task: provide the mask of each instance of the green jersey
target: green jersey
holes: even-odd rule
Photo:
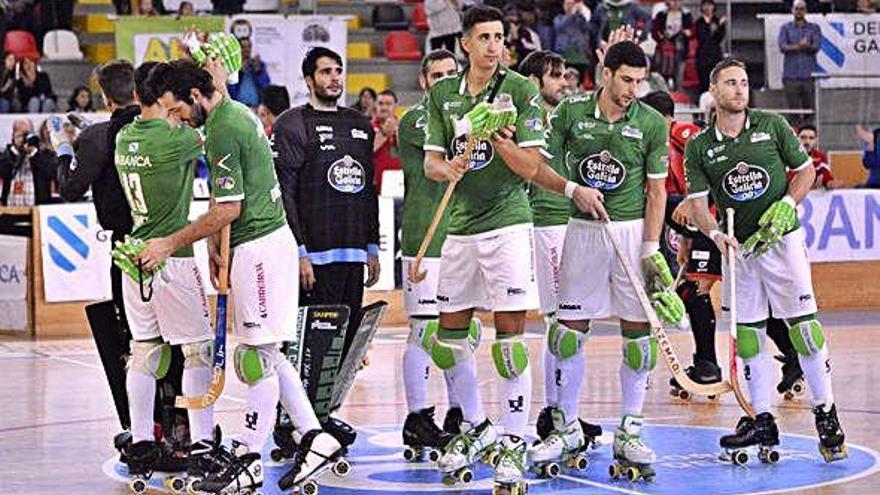
[[[699,197],[711,194],[720,212],[732,207],[735,211],[735,236],[741,243],[758,230],[758,220],[771,204],[783,198],[788,189],[787,171],[812,166],[812,161],[803,148],[799,140],[784,118],[777,114],[749,109],[743,130],[737,137],[731,138],[721,133],[713,123],[687,142],[685,153],[685,167],[689,197]]]
[[[259,238],[287,225],[285,211],[282,204],[280,187],[276,177],[271,147],[262,125],[255,115],[245,106],[226,97],[211,111],[205,123],[206,141],[205,145],[214,197],[217,202],[232,201],[241,201],[240,217],[231,224],[231,247]]]
[[[447,184],[430,180],[424,174],[424,157],[425,129],[427,125],[427,109],[424,100],[408,110],[400,119],[397,136],[398,149],[404,174],[405,186],[402,220],[401,248],[403,256],[415,257],[445,191]],[[445,213],[424,256],[431,258],[439,258],[441,248],[445,239],[449,215]]]
[[[172,127],[165,119],[147,119],[139,118],[122,128],[116,137],[115,163],[131,212],[134,225],[132,236],[144,240],[168,236],[188,225],[189,207],[193,198],[194,162],[202,153],[202,140],[198,132],[187,126]],[[184,257],[193,256],[192,245],[176,251],[173,256]]]
[[[543,123],[545,114],[538,89],[527,78],[506,69],[498,69],[484,91],[472,97],[466,86],[467,71],[439,81],[433,86],[428,96],[427,105],[428,120],[424,150],[443,153],[449,158],[464,151],[467,135],[456,135],[454,123],[480,102],[487,101],[497,83],[496,99],[509,98],[517,109],[516,142],[523,148],[544,146]],[[531,223],[532,217],[524,181],[512,171],[496,152],[489,140],[478,140],[474,146],[469,162],[469,170],[457,185],[450,203],[448,234],[473,235],[512,225]]]
[[[534,184],[530,184],[529,189],[529,198],[533,216],[534,226],[539,227],[566,225],[571,214],[572,206],[572,202],[564,196],[542,188]],[[556,161],[550,160],[550,166],[558,173],[564,177],[569,177],[569,171],[565,165],[564,161]]]
[[[663,179],[667,176],[668,130],[664,118],[656,111],[637,100],[631,103],[623,118],[611,124],[602,114],[598,105],[601,90],[593,95],[573,96],[560,103],[551,115],[548,126],[547,151],[555,170],[569,170],[569,178],[581,185],[598,189],[604,194],[604,208],[612,221],[626,221],[644,218],[646,203],[645,187],[647,179]],[[577,209],[572,209],[572,217],[582,219],[593,219]]]

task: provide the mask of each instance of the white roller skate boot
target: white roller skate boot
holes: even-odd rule
[[[651,480],[656,474],[651,464],[655,462],[656,457],[653,450],[646,446],[642,440],[640,434],[643,418],[639,416],[623,416],[620,427],[615,431],[613,447],[613,452],[615,463],[610,466],[609,473],[613,479],[624,476],[633,482],[640,479]]]
[[[444,449],[444,453],[438,461],[438,467],[444,474],[444,484],[450,485],[457,482],[468,483],[473,477],[473,473],[470,467],[491,451],[497,440],[497,433],[491,422],[487,419],[478,425],[472,426],[466,421],[461,423],[462,432],[451,439]]]
[[[495,472],[493,488],[493,494],[518,495],[526,492],[526,483],[524,479],[524,473],[526,469],[527,446],[522,438],[512,435],[504,435],[499,443],[498,452],[494,461]]]
[[[554,410],[552,414],[553,418],[553,429],[545,440],[536,443],[530,448],[528,453],[530,461],[533,465],[533,471],[541,477],[557,477],[560,472],[560,462],[577,469],[583,469],[587,468],[588,460],[583,453],[586,448],[582,426],[577,418],[567,424],[562,410]]]
[[[282,490],[286,491],[296,488],[303,488],[302,492],[311,493],[305,485],[313,485],[317,489],[316,479],[328,470],[332,470],[334,474],[341,477],[346,476],[350,471],[350,466],[343,456],[344,451],[340,443],[331,435],[320,430],[312,430],[305,434],[299,444],[298,454],[292,468],[279,480],[278,485]]]

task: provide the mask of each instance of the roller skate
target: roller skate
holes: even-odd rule
[[[185,476],[175,476],[167,479],[165,485],[175,493],[183,493],[185,489],[190,494],[197,493],[194,486],[198,481],[203,480],[211,473],[216,473],[224,467],[224,451],[222,447],[222,434],[219,425],[215,427],[214,440],[201,440],[190,445]]]
[[[443,484],[448,485],[453,485],[458,482],[469,483],[473,478],[473,472],[471,466],[482,458],[487,461],[494,461],[497,457],[494,447],[497,440],[497,433],[491,422],[487,419],[478,425],[473,427],[467,421],[461,422],[463,432],[453,437],[446,445],[443,453],[437,463],[438,467],[443,473]]]
[[[124,454],[126,458],[128,467],[128,472],[131,479],[129,483],[129,487],[132,492],[138,494],[146,492],[150,480],[160,457],[159,446],[155,441],[141,441],[136,443],[130,443],[124,447]]]
[[[694,364],[686,369],[686,374],[690,379],[699,384],[714,384],[722,381],[721,371],[716,363],[706,360],[698,358],[694,355]],[[684,401],[688,401],[693,397],[692,393],[683,388],[673,376],[669,381],[670,387],[670,395]],[[709,395],[708,399],[713,400],[717,399],[718,395]]]
[[[775,359],[782,363],[782,377],[777,386],[778,393],[783,394],[785,400],[793,401],[802,399],[806,392],[806,386],[803,373],[796,352],[793,353],[775,356]]]
[[[201,492],[216,494],[235,494],[248,495],[259,494],[258,489],[263,486],[264,472],[259,452],[249,452],[246,446],[234,441],[231,450],[220,446],[214,453],[220,469],[207,475],[204,479],[196,479],[191,486],[191,491],[196,493]]]
[[[609,475],[614,480],[624,477],[632,483],[639,480],[652,481],[656,473],[651,465],[655,460],[655,453],[644,444],[640,436],[643,418],[639,416],[624,416],[621,422],[621,426],[615,431],[613,447],[614,463],[609,466]]]
[[[767,464],[776,464],[780,458],[780,453],[776,448],[779,444],[779,434],[775,419],[770,412],[758,414],[754,419],[748,416],[741,417],[733,434],[723,436],[720,440],[720,444],[723,450],[720,459],[741,466],[749,462],[750,452],[757,451],[757,456],[760,461]]]
[[[554,430],[552,414],[557,408],[553,406],[546,406],[539,413],[536,424],[536,432],[540,440],[546,439]],[[597,424],[593,424],[579,418],[579,422],[582,429],[586,447],[591,448],[598,448],[601,444],[600,440],[603,433],[602,427]]]
[[[406,447],[403,453],[404,458],[409,462],[422,462],[426,455],[431,462],[436,462],[439,458],[443,448],[453,435],[442,430],[434,423],[434,406],[409,414],[406,418],[402,432],[403,442]]]
[[[461,424],[463,420],[463,415],[460,407],[451,407],[447,412],[444,419],[443,427],[443,431],[455,435],[461,433]]]
[[[512,435],[504,435],[499,443],[499,447],[494,462],[495,472],[492,495],[524,495],[527,491],[527,483],[523,477],[526,466],[526,443],[522,438]]]
[[[270,458],[275,462],[285,462],[294,458],[297,452],[298,447],[293,437],[294,429],[291,425],[276,425],[273,431],[273,440],[276,447],[270,450]]]
[[[579,420],[565,424],[564,412],[555,408],[552,414],[553,418],[554,430],[543,440],[535,443],[529,451],[528,456],[532,466],[531,471],[543,478],[555,478],[561,473],[560,463],[577,470],[585,470],[588,466],[589,462],[585,452],[587,446],[581,425]]]
[[[323,431],[334,437],[339,443],[343,450],[343,455],[347,454],[348,447],[355,443],[357,437],[357,433],[351,425],[339,419],[330,417],[326,422],[321,424]],[[297,451],[302,452],[301,448]]]
[[[288,472],[282,476],[277,485],[285,492],[289,490],[307,495],[316,495],[319,491],[317,479],[328,470],[338,477],[345,477],[351,472],[351,466],[344,456],[345,450],[335,437],[321,430],[313,430],[306,433],[301,440],[294,464]]]
[[[843,431],[840,426],[836,411],[836,407],[833,403],[826,412],[824,404],[813,407],[816,428],[819,435],[819,450],[826,462],[832,462],[844,459],[848,457],[848,449],[844,442],[845,436]]]

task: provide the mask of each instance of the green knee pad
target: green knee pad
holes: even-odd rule
[[[153,340],[149,341],[132,341],[131,346],[131,359],[129,364],[130,368],[137,371],[153,377],[157,379],[161,379],[165,377],[170,367],[172,355],[172,351],[170,346],[160,340]]]
[[[789,321],[789,334],[793,345],[800,355],[809,356],[817,353],[824,349],[825,345],[825,338],[822,325],[815,317],[815,314],[808,317],[796,319]]]
[[[589,330],[585,333],[570,328],[560,323],[553,323],[550,327],[547,334],[547,343],[549,352],[553,355],[565,359],[570,358],[581,352],[582,347],[588,335]]]
[[[429,335],[430,330],[426,329],[425,334],[428,340],[423,341],[422,345],[431,356],[435,364],[441,369],[445,370],[449,369],[473,356],[480,342],[482,330],[482,325],[479,319],[472,318],[469,328],[461,330],[444,330],[439,327]]]
[[[658,343],[656,338],[652,336],[646,336],[633,339],[625,339],[623,350],[624,361],[629,368],[637,372],[650,372],[656,367],[658,354]]]
[[[757,323],[738,324],[737,328],[736,349],[738,356],[744,359],[750,359],[759,355],[761,350],[762,337],[758,331],[765,328],[766,322],[759,322]]]
[[[274,346],[253,346],[242,344],[236,347],[234,354],[234,360],[236,373],[240,381],[248,385],[253,385],[264,379],[273,376],[276,372],[276,361],[278,352]]]
[[[494,363],[497,371],[502,378],[509,379],[519,376],[527,369],[529,362],[528,350],[525,344],[521,341],[517,339],[508,339],[495,342],[492,346],[492,354]]]

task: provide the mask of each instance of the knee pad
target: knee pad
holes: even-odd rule
[[[465,330],[466,333],[464,338],[454,338],[441,339],[439,333],[439,324],[437,331],[430,334],[430,340],[424,343],[424,346],[431,356],[433,361],[440,369],[445,370],[453,368],[456,364],[464,362],[471,358],[474,354],[480,342],[482,329],[482,325],[478,319],[472,318],[469,328]]]
[[[586,332],[581,332],[570,328],[565,325],[559,323],[555,323],[551,325],[547,335],[547,348],[551,354],[557,357],[565,359],[570,358],[580,353],[589,333],[589,328]]]
[[[492,353],[493,359],[496,369],[501,377],[507,379],[511,379],[520,376],[527,369],[529,362],[528,348],[520,339],[508,339],[497,341],[492,345]]]
[[[762,322],[742,324],[737,325],[736,351],[738,356],[744,359],[750,359],[756,357],[761,353],[761,349],[763,342],[762,330],[764,329],[766,322]]]
[[[248,385],[253,385],[264,379],[268,378],[276,374],[277,359],[279,358],[279,352],[273,344],[260,346],[254,346],[241,344],[236,347],[234,354],[234,360],[237,377],[244,383]]]
[[[825,345],[825,338],[823,328],[821,324],[815,317],[815,315],[811,315],[803,318],[794,319],[789,322],[789,334],[794,347],[800,355],[809,356],[817,353],[824,349]]]
[[[423,348],[426,352],[430,353],[432,343],[439,328],[438,319],[432,319],[412,318],[410,324],[411,328],[408,340],[408,344],[412,344]]]
[[[633,339],[625,339],[623,346],[623,353],[624,361],[629,368],[637,372],[650,372],[656,367],[658,354],[658,343],[656,338],[652,336],[646,336]]]
[[[158,379],[164,378],[168,371],[171,363],[172,355],[170,346],[160,340],[138,341],[133,340],[131,344],[131,359],[129,363],[130,369],[140,372]]]
[[[212,367],[213,363],[213,341],[206,340],[194,343],[184,344],[181,347],[185,359],[184,366],[185,369],[204,367]]]

